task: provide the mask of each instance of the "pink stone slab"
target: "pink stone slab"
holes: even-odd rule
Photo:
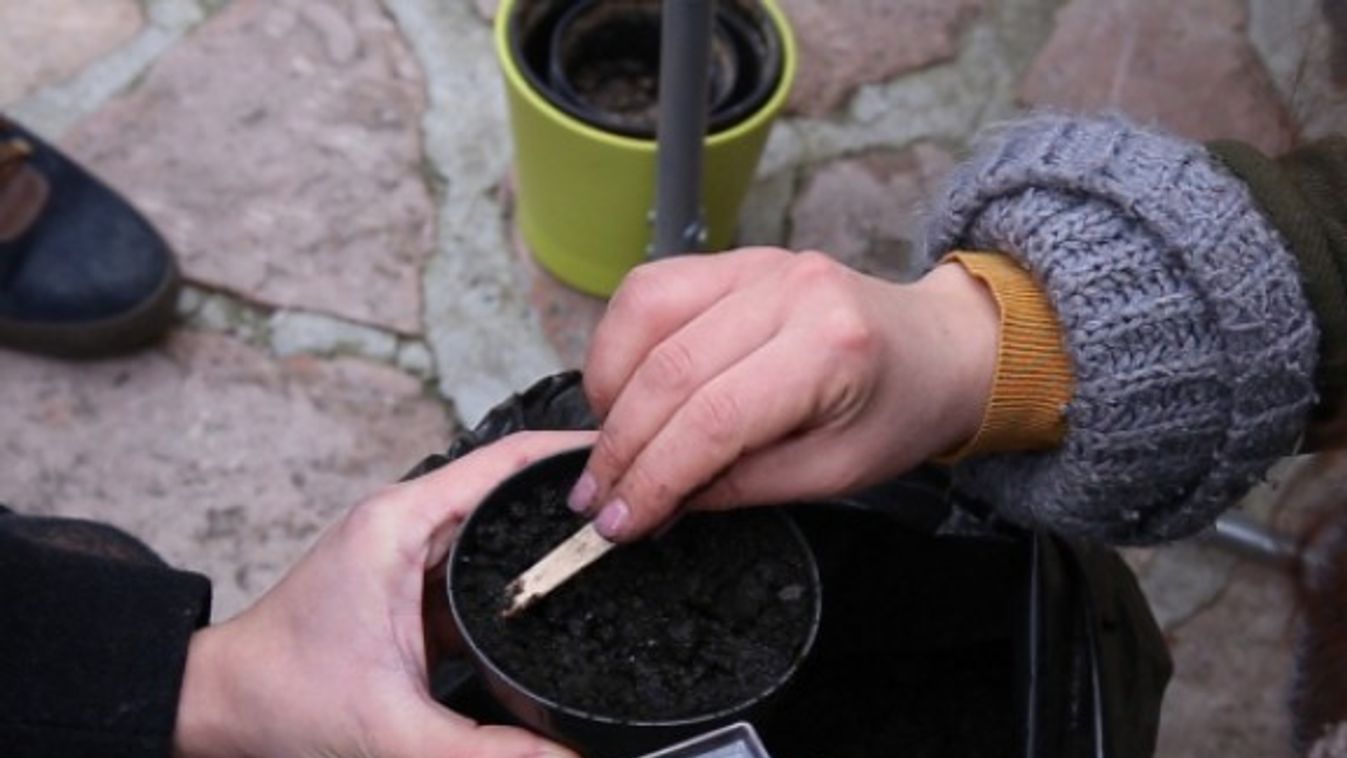
[[[1247,14],[1240,0],[1185,0],[1176,3],[1157,0],[1074,0],[1057,13],[1055,32],[1023,80],[1018,94],[1027,104],[1081,110],[1113,109],[1195,139],[1235,138],[1247,141],[1267,151],[1278,152],[1289,147],[1295,129],[1270,76],[1246,35]]]
[[[8,0],[0,3],[0,107],[18,100],[44,86],[58,83],[76,74],[87,65],[131,40],[144,24],[144,18],[138,3],[133,0]]]
[[[823,251],[852,267],[891,279],[910,278],[920,266],[913,243],[920,237],[920,210],[927,206],[942,179],[953,166],[953,157],[939,148],[923,143],[907,150],[875,152],[861,156],[836,160],[821,167],[810,177],[791,208],[792,233],[790,245],[794,250],[811,249]]]
[[[273,305],[311,309],[408,333],[420,333],[420,270],[433,245],[433,207],[423,178],[419,120],[425,107],[424,80],[401,35],[377,4],[356,0],[236,0],[158,60],[142,84],[77,127],[64,144],[130,197],[154,220],[178,250],[189,278]]]
[[[1287,694],[1292,662],[1293,597],[1286,576],[1265,567],[1249,564],[1236,569],[1229,587],[1213,605],[1169,636],[1175,668],[1164,702],[1156,756],[1222,756],[1226,758],[1261,758],[1291,754]]]
[[[900,74],[955,57],[962,32],[983,9],[985,0],[781,0],[781,4],[791,21],[799,46],[799,71],[789,104],[793,111],[816,117],[837,109],[860,85],[888,80]]]
[[[264,591],[328,524],[356,502],[399,478],[424,455],[444,450],[452,427],[441,404],[423,393],[421,381],[393,369],[353,359],[274,358],[227,336],[180,331],[163,346],[120,359],[91,363],[67,363],[0,350],[0,366],[6,411],[0,419],[0,499],[21,512],[80,516],[109,521],[141,537],[173,563],[207,573],[215,582],[216,618],[231,614]]]

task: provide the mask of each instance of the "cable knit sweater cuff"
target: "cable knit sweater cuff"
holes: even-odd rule
[[[1311,401],[1317,334],[1294,262],[1280,236],[1258,212],[1248,190],[1198,145],[1136,127],[1122,120],[1041,116],[1009,124],[982,139],[973,158],[958,168],[933,212],[927,232],[926,253],[933,261],[954,248],[1004,251],[1016,258],[1043,286],[1060,321],[1075,376],[1075,392],[1066,410],[1067,433],[1060,448],[1039,453],[992,455],[956,466],[956,483],[1014,520],[1121,543],[1142,543],[1177,538],[1197,531],[1248,489],[1276,458],[1290,451],[1304,426]]]

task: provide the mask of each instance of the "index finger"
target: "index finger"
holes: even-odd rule
[[[694,254],[664,259],[635,268],[619,287],[592,337],[584,366],[585,394],[596,414],[605,416],[646,355],[696,316],[775,262],[786,262],[792,254],[779,248],[755,247],[714,254]]]

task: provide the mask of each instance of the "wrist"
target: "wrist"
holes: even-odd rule
[[[220,627],[207,627],[194,633],[190,641],[173,736],[173,753],[176,758],[212,758],[216,756],[240,755],[244,751],[236,750],[231,739],[236,722],[228,709],[229,687],[225,677],[229,669]]]
[[[997,452],[1042,450],[1059,446],[1066,432],[1065,410],[1073,394],[1074,377],[1058,317],[1045,292],[1031,274],[1010,257],[1000,253],[953,251],[944,258],[984,284],[997,304],[999,315],[997,356],[992,389],[978,433],[955,451],[941,457],[946,462]]]
[[[991,396],[996,372],[1000,325],[999,307],[992,293],[986,285],[958,264],[940,264],[911,286],[920,299],[927,313],[934,347],[930,354],[942,356],[938,379],[946,385],[941,411],[942,427],[947,431],[940,438],[941,448],[931,451],[934,456],[956,449],[978,434]]]

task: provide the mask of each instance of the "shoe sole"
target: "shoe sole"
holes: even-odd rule
[[[183,282],[177,266],[170,262],[169,271],[151,296],[131,310],[109,318],[71,323],[22,321],[0,317],[0,346],[62,358],[77,359],[93,359],[113,356],[148,344],[163,336],[176,320],[176,303]]]

